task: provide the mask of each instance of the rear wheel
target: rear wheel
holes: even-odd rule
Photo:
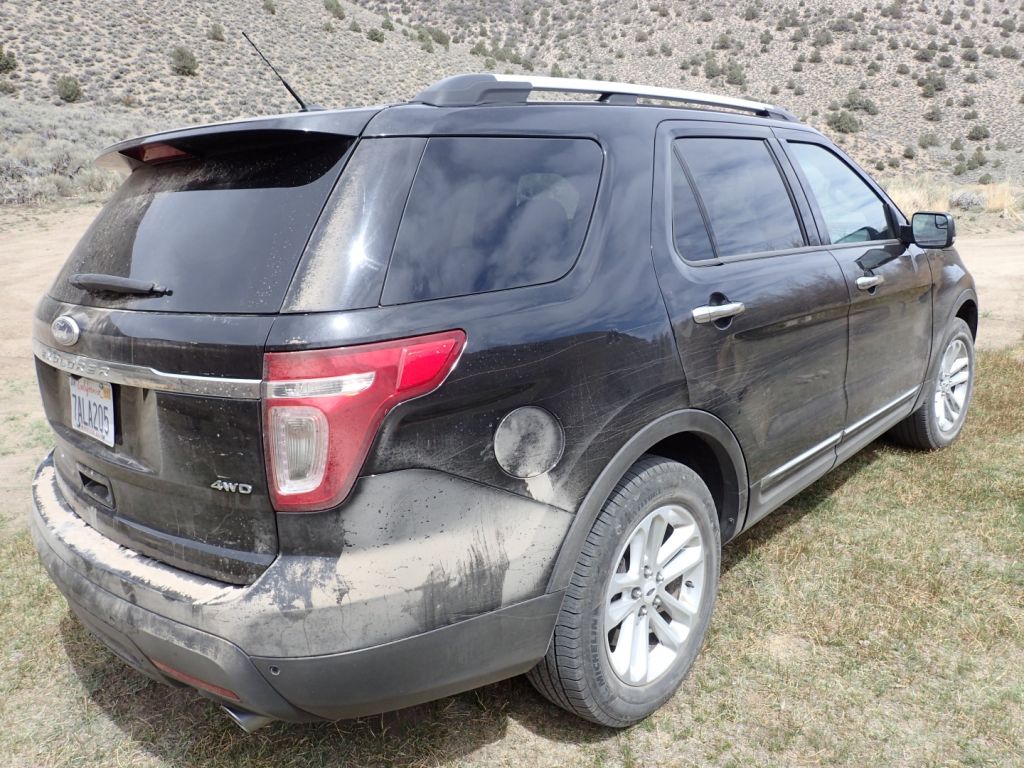
[[[637,462],[615,488],[590,531],[571,580],[546,657],[528,675],[534,686],[551,701],[582,717],[607,726],[624,727],[643,719],[671,697],[689,670],[703,641],[717,592],[720,564],[720,536],[716,509],[708,489],[697,474],[682,464],[650,455]]]
[[[947,332],[926,384],[925,396],[920,406],[902,422],[892,429],[890,434],[898,442],[914,448],[933,450],[947,446],[959,435],[966,417],[972,394],[975,368],[975,356],[973,338],[969,326],[961,318],[954,318]]]

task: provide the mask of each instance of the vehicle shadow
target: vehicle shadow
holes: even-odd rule
[[[230,723],[216,705],[189,689],[163,686],[132,670],[89,635],[69,611],[60,622],[60,634],[69,659],[86,693],[137,746],[170,765],[290,765],[298,753],[310,764],[413,766],[457,760],[507,737],[510,721],[544,739],[571,744],[599,743],[614,739],[617,732],[582,721],[545,701],[522,676],[409,709],[360,720],[304,725],[274,723],[249,736]],[[880,448],[874,443],[794,498],[723,550],[723,574],[728,572],[770,540],[821,506],[854,475],[874,462]]]

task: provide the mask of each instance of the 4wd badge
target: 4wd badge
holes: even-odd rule
[[[251,484],[222,480],[219,479],[209,485],[212,489],[225,492],[247,495],[252,493],[253,488]]]

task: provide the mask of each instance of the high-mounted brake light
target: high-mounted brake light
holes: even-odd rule
[[[280,512],[314,511],[335,506],[348,495],[384,416],[398,404],[433,391],[442,384],[455,365],[465,345],[466,335],[461,329],[428,335],[351,347],[293,352],[267,353],[264,359],[264,422],[268,477],[274,508]]]
[[[122,151],[122,154],[146,164],[152,165],[190,158],[193,156],[187,152],[164,142],[155,142],[132,147]]]

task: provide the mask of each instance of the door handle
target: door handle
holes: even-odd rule
[[[859,290],[869,290],[883,283],[884,283],[884,276],[880,275],[873,275],[871,276],[864,276],[857,278],[856,283]]]
[[[692,310],[692,318],[696,323],[703,324],[719,320],[733,317],[744,312],[746,306],[741,302],[730,302],[725,304],[715,305],[708,305],[697,307]]]

